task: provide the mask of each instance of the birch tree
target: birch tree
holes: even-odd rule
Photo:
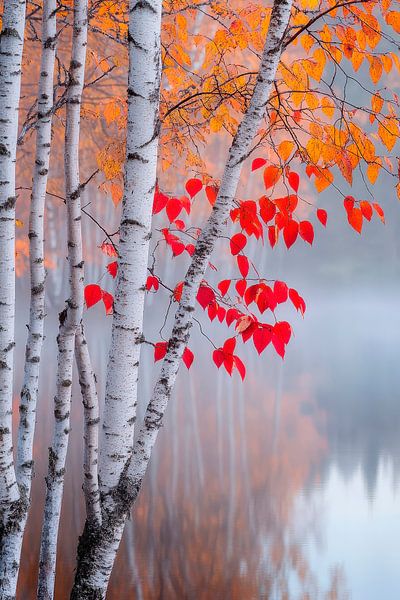
[[[16,148],[18,128],[18,110],[20,93],[22,52],[24,41],[25,13],[25,1],[5,1],[0,42],[0,112],[1,116],[0,131],[0,396],[0,557],[4,553],[11,554],[14,560],[1,562],[0,583],[1,594],[3,598],[13,597],[18,569],[18,550],[8,535],[13,533],[18,526],[21,513],[20,495],[15,472],[13,457],[12,432],[13,369],[15,304],[15,271],[14,267],[15,237],[15,208],[16,200],[15,177]]]
[[[84,264],[82,252],[81,211],[81,191],[79,159],[80,118],[82,93],[84,82],[88,25],[86,0],[75,0],[73,11],[73,23],[72,48],[66,105],[65,154],[65,177],[68,237],[68,256],[70,296],[66,303],[66,308],[59,315],[60,326],[57,340],[58,350],[57,387],[54,402],[54,413],[55,427],[52,445],[49,449],[49,463],[46,481],[46,495],[41,542],[38,590],[38,598],[44,599],[53,598],[54,588],[58,533],[70,424],[71,393],[76,333],[81,322],[83,309],[83,298]]]
[[[43,343],[45,310],[44,226],[44,211],[50,155],[52,122],[51,110],[53,105],[53,77],[56,41],[56,1],[46,0],[43,7],[42,24],[42,49],[38,96],[38,119],[36,127],[36,141],[35,162],[32,185],[29,226],[31,291],[30,312],[24,374],[24,383],[21,391],[20,418],[17,447],[16,474],[20,497],[19,502],[19,517],[13,528],[3,538],[3,552],[1,559],[2,565],[15,565],[7,567],[14,577],[10,581],[9,596],[15,595],[22,542],[30,501],[30,494],[33,471],[33,444],[39,383],[40,357]]]
[[[251,236],[275,246],[281,239],[288,248],[298,240],[313,244],[313,224],[296,210],[302,201],[325,227],[328,213],[302,197],[302,176],[307,175],[319,193],[333,184],[336,174],[351,187],[356,170],[373,185],[380,172],[395,178],[393,149],[400,133],[396,109],[399,100],[376,88],[383,74],[400,65],[397,57],[378,43],[391,41],[373,12],[379,9],[380,18],[398,33],[400,26],[399,14],[391,9],[391,1],[275,0],[266,9],[264,1],[243,9],[240,0],[207,3],[207,16],[202,3],[167,0],[129,0],[129,4],[94,2],[75,0],[72,9],[61,6],[61,26],[56,30],[56,0],[44,0],[42,20],[42,50],[37,107],[28,109],[18,139],[21,145],[37,127],[29,223],[31,300],[15,468],[13,458],[11,427],[14,331],[14,286],[15,168],[20,75],[25,14],[22,2],[5,2],[0,50],[0,121],[0,426],[1,597],[15,598],[22,540],[28,512],[33,471],[33,445],[45,308],[44,230],[43,219],[51,148],[57,160],[64,154],[65,196],[53,192],[54,198],[65,201],[68,255],[69,297],[59,317],[57,379],[54,406],[54,432],[50,450],[39,567],[38,598],[54,598],[58,534],[70,429],[71,393],[75,359],[83,403],[84,434],[83,473],[86,522],[78,547],[76,576],[71,598],[104,598],[127,518],[137,500],[182,361],[189,369],[194,357],[188,345],[197,301],[209,317],[234,327],[235,333],[211,354],[216,367],[245,376],[245,366],[234,352],[238,340],[251,341],[260,355],[270,343],[282,359],[292,331],[289,323],[277,321],[275,307],[289,300],[303,316],[307,306],[296,290],[279,281],[272,283],[259,273],[246,247]],[[85,298],[87,308],[102,300],[108,313],[113,315],[102,421],[97,388],[82,320]],[[81,216],[90,218],[106,238],[100,248],[118,259],[106,266],[109,275],[116,278],[114,297],[97,283],[84,286]],[[121,200],[124,171],[122,210],[119,231],[112,232],[81,205],[82,191],[100,170],[106,176],[101,186],[111,192],[115,205]],[[119,90],[122,78],[112,79],[113,70],[126,63],[118,53],[112,65],[114,46],[123,46],[126,35],[129,55],[127,113],[119,92],[107,87],[104,122],[126,132],[126,142],[103,133],[96,92],[89,106],[81,109],[83,90],[87,98],[109,76]],[[144,339],[145,293],[160,288],[168,293],[169,307],[177,307],[168,338],[156,343]],[[233,136],[220,182],[212,179],[202,159],[192,151],[206,136],[224,129]],[[163,362],[141,424],[135,429],[143,342],[154,345],[154,358]],[[178,153],[196,175],[185,186],[188,196],[174,197],[161,191],[156,165],[169,166]],[[207,270],[217,243],[223,244],[228,224],[238,232],[228,236],[228,246],[240,276],[214,284]],[[174,258],[186,252],[191,261],[185,276],[173,288],[158,275],[156,253],[160,239]],[[385,221],[380,204],[343,194],[347,220],[358,233],[374,214]],[[268,147],[268,160],[262,156],[252,159],[252,170],[261,175],[266,194],[257,200],[240,200],[238,189],[243,166],[257,148],[261,155]],[[355,72],[365,60],[374,89],[363,88],[372,106],[348,96],[344,57]],[[181,211],[190,212],[193,199],[202,190],[212,209],[202,228],[183,222]],[[72,11],[72,48],[69,68],[63,65],[63,50],[57,57],[57,79],[53,88],[56,39],[69,38]],[[95,173],[82,185],[79,162],[94,154],[90,144],[100,147]],[[52,115],[60,117],[53,129],[66,140],[60,153],[52,135]],[[160,230],[151,217],[165,209],[169,224]],[[269,309],[273,323],[261,322],[251,309],[252,304],[262,314]],[[88,28],[94,45],[85,71]],[[105,43],[114,45],[105,59]],[[203,16],[213,22],[209,32]],[[246,56],[238,62],[238,54],[246,49]],[[297,44],[296,52],[281,53]],[[165,85],[160,85],[163,62]],[[30,31],[36,32],[34,21],[29,22]],[[292,169],[297,161],[301,175]],[[275,189],[286,190],[281,198]]]
[[[139,0],[131,0],[129,7],[129,65],[127,143],[125,174],[125,187],[120,228],[118,275],[116,285],[112,334],[107,375],[106,392],[99,471],[101,492],[105,510],[114,506],[113,494],[132,451],[137,399],[137,384],[141,345],[143,340],[143,314],[149,247],[151,236],[151,218],[156,179],[159,121],[158,117],[161,75],[161,0],[149,0],[144,3]]]
[[[243,163],[247,157],[254,137],[264,117],[267,104],[282,50],[286,30],[288,25],[292,2],[288,0],[276,0],[273,6],[269,28],[256,83],[249,107],[232,142],[219,193],[211,215],[198,241],[191,265],[185,278],[185,283],[181,301],[175,317],[175,322],[159,378],[146,411],[144,422],[135,445],[132,458],[129,453],[123,454],[122,470],[115,471],[112,490],[112,502],[105,496],[106,501],[102,526],[94,530],[87,522],[79,544],[77,573],[72,598],[105,598],[109,579],[127,516],[138,495],[148,463],[175,381],[182,355],[188,340],[195,300],[203,276],[216,241],[220,235],[235,196]],[[135,36],[140,18],[140,11],[156,14],[154,7],[147,6],[130,11],[130,75],[135,63],[135,49],[142,45]],[[126,386],[122,396],[126,402],[133,401]],[[147,267],[147,246],[143,251],[143,261]],[[118,357],[126,346],[118,345]],[[142,335],[142,315],[140,315],[141,323],[137,334]],[[129,131],[131,124],[128,120],[128,158],[129,154]],[[151,204],[148,208],[148,219],[151,220]],[[159,38],[159,30],[154,29],[154,35]],[[129,165],[128,161],[126,176],[128,182]],[[121,280],[121,274],[117,284],[117,298],[119,291],[118,284]],[[135,345],[140,345],[141,340],[137,339]],[[159,76],[154,81],[159,86]],[[144,276],[141,284],[144,290]],[[118,316],[118,302],[115,311]],[[119,259],[119,269],[123,259]],[[106,395],[106,411],[108,399]],[[137,119],[137,114],[131,116]]]

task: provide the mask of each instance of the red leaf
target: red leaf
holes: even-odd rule
[[[275,296],[272,290],[269,286],[263,286],[262,291],[257,294],[256,303],[261,313],[265,312],[266,309],[275,310],[277,303]]]
[[[183,356],[182,356],[184,364],[186,365],[187,369],[190,369],[194,359],[194,355],[192,351],[187,347],[186,347],[183,353]]]
[[[240,297],[244,297],[243,296],[246,290],[247,284],[246,280],[244,279],[237,281],[236,285],[235,283],[235,288]]]
[[[278,337],[274,332],[272,335],[272,342],[275,349],[279,356],[283,359],[285,355],[285,345],[280,337]]]
[[[217,317],[220,323],[222,323],[226,315],[226,310],[224,307],[220,306],[218,306]]]
[[[185,247],[185,249],[191,257],[193,255],[195,251],[195,246],[192,244],[187,244]]]
[[[304,300],[298,293],[295,289],[290,289],[289,292],[289,296],[295,308],[304,316],[304,314],[306,310],[306,305]]]
[[[301,121],[302,117],[302,112],[299,110],[295,110],[293,113],[293,118],[296,123],[299,123]]]
[[[382,222],[385,224],[385,217],[384,212],[380,205],[377,203],[372,203],[372,205]]]
[[[209,287],[205,285],[201,285],[198,291],[197,296],[197,300],[204,310],[205,309],[207,308],[209,304],[215,300],[215,294],[213,290]]]
[[[115,278],[117,274],[118,268],[118,262],[116,261],[113,262],[108,264],[107,266],[107,270],[112,277]]]
[[[352,228],[359,233],[361,233],[363,224],[363,215],[360,208],[353,208],[352,210],[348,210],[347,214],[348,216],[348,221]]]
[[[264,222],[267,223],[275,216],[276,211],[276,207],[274,203],[269,199],[265,196],[264,196],[259,199],[260,211],[260,215]]]
[[[277,303],[282,303],[287,301],[288,297],[288,288],[287,284],[281,281],[275,281],[274,286],[273,292]]]
[[[285,243],[288,249],[289,248],[295,243],[295,242],[297,238],[299,230],[299,226],[297,222],[292,219],[291,219],[284,228],[283,233]]]
[[[191,204],[190,199],[186,196],[181,196],[179,199],[181,203],[182,207],[186,212],[189,215],[191,211]]]
[[[174,257],[177,256],[178,256],[184,252],[185,250],[186,249],[184,244],[180,241],[172,241],[170,245]]]
[[[302,239],[312,245],[314,238],[314,229],[312,223],[308,221],[301,221],[299,225],[299,233]]]
[[[260,290],[261,286],[257,284],[254,285],[250,286],[249,286],[246,291],[244,296],[244,300],[248,306],[251,302],[255,301],[256,297]]]
[[[241,313],[236,309],[234,308],[229,308],[226,314],[226,322],[229,328],[233,321],[237,320]]]
[[[289,195],[281,198],[277,198],[274,202],[278,207],[281,212],[286,216],[290,215],[296,208],[298,204],[298,196],[294,194]]]
[[[208,200],[212,207],[215,203],[218,195],[219,188],[217,186],[211,185],[213,186],[206,186],[205,190],[206,194]]]
[[[243,324],[242,322],[238,328],[236,324],[236,331],[242,330],[240,332],[242,335],[243,342],[247,342],[251,337],[252,336],[254,331],[257,327],[257,326],[253,319],[249,316],[244,316],[246,317],[242,317],[242,319],[238,319],[237,324],[238,322],[243,320]]]
[[[278,229],[278,230],[282,230],[288,223],[291,218],[290,219],[288,213],[278,212],[275,217],[275,224]]]
[[[234,356],[233,359],[233,360],[238,371],[241,377],[242,381],[244,380],[246,374],[246,370],[245,366],[241,360],[238,356]]]
[[[298,191],[299,187],[299,183],[300,179],[298,174],[295,172],[291,171],[289,174],[288,178],[288,182],[291,188],[296,192]]]
[[[184,283],[185,282],[181,281],[176,286],[174,290],[173,295],[175,301],[180,302],[182,295],[183,287]]]
[[[234,358],[232,354],[228,355],[224,353],[224,366],[229,375],[233,375],[232,374],[234,363]]]
[[[228,292],[231,282],[231,280],[223,280],[218,283],[218,286],[217,286],[222,296],[223,296]]]
[[[327,218],[328,216],[326,210],[322,209],[317,209],[316,213],[318,219],[323,226],[326,227],[327,222]]]
[[[366,201],[360,201],[360,207],[363,217],[367,219],[369,222],[371,219],[373,214],[373,210],[371,205],[370,202]]]
[[[272,225],[270,226],[268,226],[268,236],[269,242],[272,249],[276,245],[278,238],[278,229],[276,226]]]
[[[166,354],[167,350],[167,342],[161,341],[163,342],[158,342],[155,344],[154,353],[154,361],[156,362],[162,359],[163,359]]]
[[[233,235],[231,239],[230,240],[230,247],[232,255],[237,255],[246,246],[247,242],[245,235],[241,233],[236,233],[238,234]]]
[[[217,302],[213,302],[208,305],[208,315],[211,321],[213,321],[217,315],[218,307],[218,306]]]
[[[102,299],[105,307],[106,313],[106,315],[111,315],[113,312],[113,306],[114,300],[113,295],[105,291],[103,291],[102,294]]]
[[[291,336],[292,332],[291,327],[289,323],[285,321],[281,321],[276,323],[273,328],[273,333],[278,336],[282,340],[285,345],[289,343]]]
[[[246,256],[242,255],[238,255],[237,258],[237,262],[239,270],[243,278],[246,278],[248,274],[249,270],[249,262]]]
[[[229,354],[233,354],[236,344],[236,340],[233,336],[232,338],[229,338],[225,341],[222,349],[224,353]]]
[[[280,169],[273,165],[269,165],[264,171],[264,180],[265,188],[267,189],[274,186],[277,182],[279,180],[280,174]]]
[[[152,289],[153,287],[156,292],[159,288],[159,281],[157,277],[153,276],[149,276],[147,279],[146,284],[146,288],[148,291]]]
[[[265,159],[261,158],[257,158],[253,160],[251,169],[253,172],[258,169],[265,165],[267,162]]]
[[[107,242],[103,242],[100,247],[100,248],[102,251],[104,253],[109,256],[113,257],[117,257],[119,255],[118,254],[113,244]]]
[[[352,212],[353,208],[354,208],[355,200],[352,196],[346,196],[343,202],[344,206],[345,209],[348,214]]]
[[[182,210],[182,206],[181,201],[177,198],[172,198],[170,199],[169,199],[166,207],[166,211],[169,221],[172,222],[176,219]]]
[[[306,173],[309,178],[314,174],[317,178],[320,174],[319,168],[314,165],[307,165],[306,169]]]
[[[271,341],[272,339],[272,327],[260,327],[255,331],[253,335],[253,339],[254,345],[258,353],[261,354]]]
[[[178,230],[183,231],[185,229],[185,225],[184,221],[180,219],[176,219],[174,223],[175,226]]]
[[[220,349],[216,349],[213,353],[213,360],[217,367],[219,369],[222,364],[224,361],[224,354],[222,350]]]
[[[85,287],[84,294],[86,305],[88,309],[97,303],[102,299],[102,291],[99,285],[95,284],[90,284]]]
[[[197,194],[200,192],[203,187],[203,184],[201,180],[197,178],[192,178],[187,181],[185,188],[191,198],[192,198]]]
[[[153,207],[153,211],[152,209],[153,214],[156,214],[162,211],[165,207],[169,199],[169,197],[161,192],[160,192],[158,187],[157,186],[154,196]]]

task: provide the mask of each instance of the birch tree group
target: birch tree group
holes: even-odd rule
[[[83,490],[87,517],[77,550],[76,572],[71,599],[104,599],[125,524],[135,504],[183,361],[189,367],[193,359],[188,344],[197,303],[213,318],[235,324],[235,334],[213,353],[215,365],[244,375],[245,367],[234,353],[236,341],[251,339],[260,355],[270,342],[281,357],[291,336],[290,324],[275,320],[275,307],[289,298],[297,310],[304,314],[305,303],[295,290],[276,280],[273,290],[243,251],[251,234],[260,242],[265,232],[272,248],[282,236],[287,248],[299,237],[311,244],[314,236],[312,223],[296,216],[300,195],[297,168],[322,192],[336,181],[335,188],[351,184],[358,168],[372,186],[381,172],[396,184],[395,148],[400,131],[397,115],[398,98],[377,87],[382,74],[400,67],[391,49],[393,31],[400,32],[400,18],[391,1],[279,0],[244,7],[241,2],[164,2],[160,0],[130,0],[117,6],[104,1],[74,0],[65,4],[50,0],[34,5],[21,0],[3,0],[0,45],[0,591],[1,599],[16,598],[23,535],[29,512],[34,462],[33,446],[46,312],[44,224],[52,152],[57,153],[54,119],[62,120],[65,213],[63,219],[67,239],[68,299],[60,308],[53,436],[49,452],[38,577],[37,598],[54,598],[58,536],[69,438],[73,379],[78,376],[83,404],[84,425]],[[87,179],[82,150],[81,120],[86,117],[84,95],[104,77],[113,77],[113,66],[89,81],[86,68],[96,35],[127,49],[126,114],[119,108],[120,96],[110,98],[106,120],[115,121],[121,111],[123,139],[100,150],[96,172]],[[29,216],[30,311],[15,449],[13,445],[14,350],[15,300],[15,209],[18,196],[18,149],[30,131],[36,143],[31,155],[31,193]],[[82,222],[87,215],[81,199],[85,188],[95,185],[98,170],[115,196],[123,189],[118,240],[107,231],[107,223],[96,223],[106,234],[105,244],[117,259],[107,267],[116,280],[113,296],[85,279]],[[141,373],[147,291],[152,287],[165,289],[175,310],[167,339],[154,344],[156,360],[163,360],[142,420],[136,428],[139,377]],[[102,299],[112,321],[105,396],[100,399],[84,327],[85,299],[87,307]],[[24,43],[36,28],[40,13],[40,65],[35,108],[18,124]],[[171,288],[155,274],[154,260],[158,242],[153,216],[165,209],[170,223],[161,236],[175,259],[186,249],[190,263],[181,281]],[[185,146],[192,177],[185,186],[189,197],[176,198],[161,191],[162,165]],[[229,222],[240,231],[230,237],[230,254],[236,257],[239,277],[213,284],[207,273],[215,246],[223,242]],[[219,181],[196,153],[198,141],[223,131],[229,145]],[[349,223],[358,233],[374,212],[384,220],[379,202],[342,194]],[[263,167],[264,194],[257,202],[239,200],[242,168],[250,158],[254,172]],[[195,233],[177,216],[203,188],[212,209]],[[346,90],[350,77],[341,60],[347,60],[354,75],[363,61],[368,67],[373,88],[362,87],[371,107],[366,108]],[[213,21],[214,39],[202,48],[196,47],[205,12]],[[261,323],[248,308],[252,302],[274,314],[275,325]],[[68,30],[68,67],[60,68],[65,50],[57,47],[61,34]],[[188,67],[192,54],[208,73],[201,80]],[[288,190],[282,198],[272,197],[276,184]],[[179,236],[184,230],[194,243],[186,247]],[[370,131],[356,113],[361,110],[369,117]],[[317,219],[326,226],[326,210],[318,208]],[[237,297],[227,297],[229,285],[236,286]],[[186,31],[189,21],[194,27],[191,38]],[[65,74],[60,94],[60,71]],[[248,276],[250,263],[256,276]],[[372,130],[376,144],[367,138]]]

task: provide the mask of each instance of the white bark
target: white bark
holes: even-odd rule
[[[49,465],[46,480],[47,486],[41,544],[39,572],[38,599],[53,599],[55,574],[58,531],[62,499],[66,458],[70,427],[70,414],[75,335],[82,319],[83,307],[83,289],[84,283],[81,224],[81,191],[79,173],[79,143],[81,102],[84,79],[87,41],[87,0],[75,0],[74,5],[72,49],[67,96],[65,143],[65,167],[68,243],[68,255],[70,294],[66,308],[60,315],[60,326],[57,340],[58,346],[58,360],[56,394],[54,401],[55,428],[52,445],[49,451]]]
[[[73,599],[105,598],[108,582],[127,516],[138,495],[171,392],[174,385],[184,349],[187,345],[198,288],[203,277],[216,241],[220,236],[234,200],[243,163],[251,148],[251,144],[265,116],[265,110],[281,55],[283,41],[290,16],[292,0],[275,0],[269,29],[253,95],[230,149],[218,197],[210,217],[200,237],[187,274],[181,301],[176,313],[174,325],[168,348],[154,392],[145,414],[144,422],[140,430],[132,455],[119,479],[119,484],[113,490],[113,509],[103,521],[103,526],[94,532],[87,524],[78,549],[78,565],[74,588],[72,594]],[[130,300],[129,291],[125,289],[126,301]],[[119,352],[127,352],[122,345]],[[123,405],[120,401],[120,411]]]
[[[9,595],[15,597],[23,535],[28,514],[33,466],[33,444],[36,416],[36,409],[38,393],[40,359],[43,340],[43,333],[45,306],[44,227],[44,211],[50,155],[52,120],[50,112],[53,104],[53,79],[56,39],[56,0],[45,0],[43,7],[42,22],[42,48],[38,95],[38,119],[36,127],[36,144],[29,223],[31,292],[29,330],[26,351],[23,386],[21,391],[20,414],[17,449],[16,474],[20,494],[18,519],[4,537],[1,562],[8,565],[8,571],[13,574],[9,578]]]
[[[84,410],[84,481],[83,485],[86,507],[87,520],[95,525],[101,525],[101,512],[100,495],[98,481],[98,441],[99,407],[95,375],[92,368],[91,361],[86,339],[84,334],[83,325],[77,331],[75,342],[75,354],[78,370]]]
[[[160,52],[161,0],[130,0],[129,11],[129,65],[128,98],[127,149],[125,172],[125,186],[120,231],[118,274],[116,285],[111,344],[107,374],[105,404],[100,455],[100,488],[105,511],[113,507],[112,491],[118,484],[121,474],[132,450],[137,401],[137,384],[140,353],[143,336],[143,315],[153,201],[156,179],[159,126],[159,102],[161,67]]]
[[[7,537],[14,529],[19,520],[19,492],[14,467],[12,437],[13,356],[15,343],[14,333],[15,311],[15,177],[16,147],[18,128],[18,112],[20,96],[21,66],[24,38],[25,16],[25,0],[5,0],[3,5],[2,26],[0,38],[0,230],[0,559],[0,598],[13,598],[14,594],[15,567],[14,563],[3,559],[5,552],[13,554],[15,550]]]

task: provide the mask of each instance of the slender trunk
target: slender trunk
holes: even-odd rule
[[[42,48],[38,96],[38,121],[36,127],[36,140],[35,163],[33,175],[29,225],[31,294],[30,313],[24,372],[24,380],[21,392],[20,411],[16,465],[16,475],[20,494],[18,523],[5,537],[1,560],[9,565],[8,570],[14,574],[10,582],[10,594],[15,596],[22,543],[29,508],[31,484],[33,473],[33,442],[36,418],[36,409],[38,393],[40,360],[43,341],[45,306],[44,229],[44,210],[49,166],[52,123],[51,110],[53,102],[53,79],[56,39],[56,0],[45,0],[43,7],[42,22]]]
[[[96,379],[92,367],[86,339],[84,334],[83,325],[81,325],[76,335],[75,342],[75,354],[78,371],[84,409],[84,481],[83,485],[86,507],[86,512],[88,521],[97,525],[101,525],[101,512],[100,495],[98,481],[98,438],[99,408],[98,397],[96,387]]]
[[[41,542],[38,591],[38,599],[53,599],[55,575],[58,531],[61,508],[66,460],[70,428],[70,409],[75,340],[76,332],[82,319],[84,274],[83,269],[81,222],[81,191],[79,173],[79,145],[81,100],[84,80],[87,38],[87,0],[75,0],[74,4],[72,50],[67,94],[65,144],[65,167],[68,243],[68,256],[70,295],[65,309],[60,315],[60,325],[57,339],[58,349],[58,359],[56,393],[54,404],[55,427],[52,445],[49,449],[49,463],[46,481],[47,486]]]
[[[8,536],[18,524],[20,516],[19,490],[17,484],[13,457],[12,434],[13,362],[15,341],[14,332],[15,310],[15,178],[16,148],[18,128],[18,112],[20,96],[21,70],[25,21],[25,0],[5,0],[3,5],[2,26],[0,38],[0,223],[0,558],[0,597],[5,598],[14,598],[14,583],[17,567],[12,561],[3,560],[4,551],[14,553]]]
[[[137,384],[141,345],[143,338],[143,317],[149,246],[151,235],[151,219],[156,177],[159,124],[159,102],[161,67],[160,52],[161,0],[129,0],[129,65],[128,98],[127,149],[125,172],[125,186],[120,231],[118,274],[116,286],[112,335],[107,374],[105,404],[100,456],[100,489],[105,510],[112,510],[114,504],[112,494],[119,481],[123,469],[132,451],[137,402]]]
[[[243,162],[247,158],[252,142],[265,115],[265,109],[275,77],[282,50],[283,41],[290,17],[292,0],[275,0],[266,42],[253,95],[230,149],[218,197],[210,217],[200,237],[187,274],[181,301],[176,313],[174,326],[160,374],[130,459],[126,464],[113,493],[113,512],[106,515],[101,528],[93,529],[87,523],[79,544],[77,572],[71,598],[75,600],[105,598],[106,590],[126,519],[138,495],[158,433],[169,398],[174,385],[184,349],[188,341],[197,292],[207,266],[216,241],[221,235],[235,196]],[[126,299],[130,300],[129,291],[125,289]]]

